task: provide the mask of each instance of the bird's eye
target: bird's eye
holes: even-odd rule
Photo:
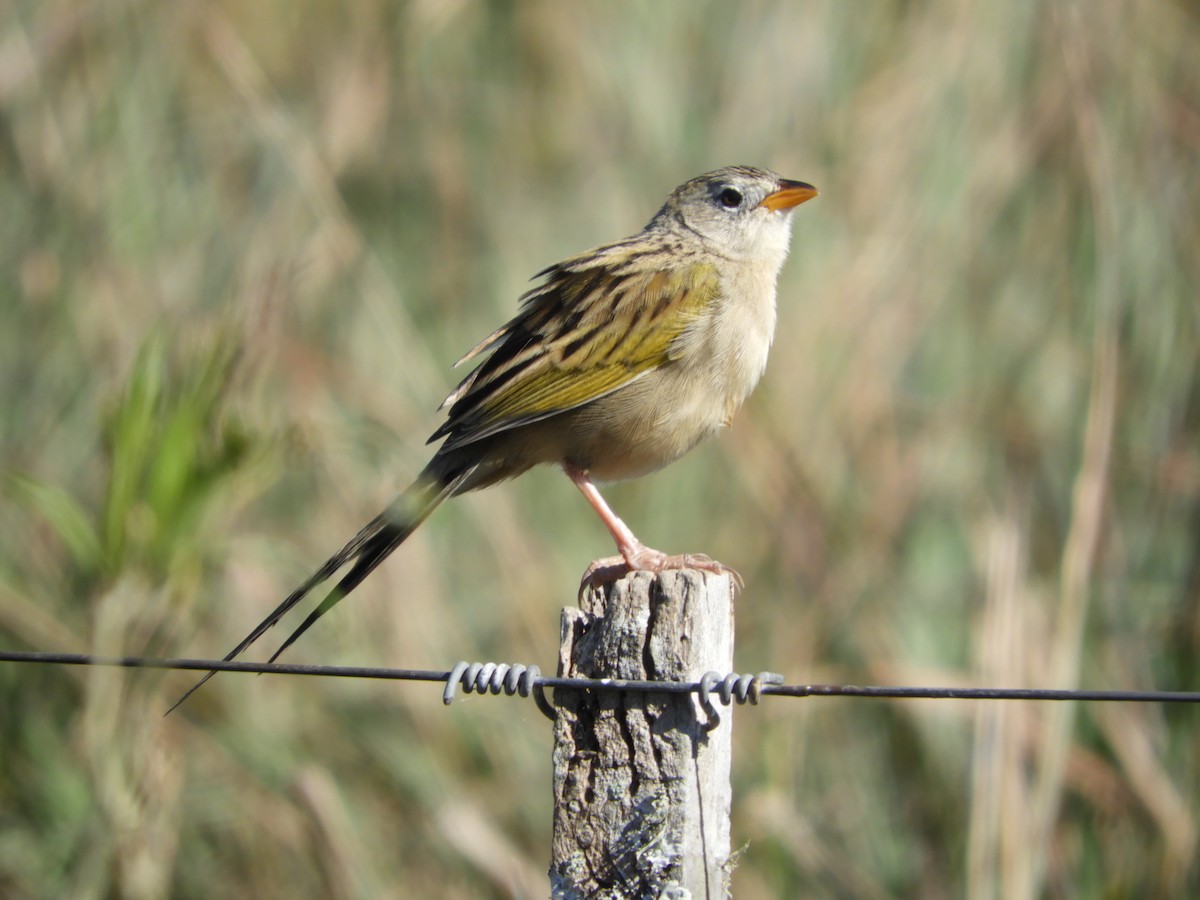
[[[718,199],[724,207],[732,209],[741,205],[744,196],[737,190],[731,187],[726,187],[719,195]]]

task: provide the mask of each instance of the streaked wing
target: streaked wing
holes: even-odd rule
[[[689,324],[711,304],[719,285],[712,265],[679,261],[678,247],[645,253],[632,250],[632,239],[563,262],[544,271],[545,281],[524,295],[519,314],[462,358],[466,362],[487,351],[489,355],[468,375],[442,405],[449,408],[447,420],[429,440],[446,437],[446,450],[583,405],[618,389],[670,361],[674,342]],[[674,256],[675,266],[663,267]]]

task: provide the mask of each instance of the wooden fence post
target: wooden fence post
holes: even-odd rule
[[[694,694],[558,690],[553,759],[555,808],[550,878],[554,898],[725,897],[729,895],[731,707],[720,707],[720,725],[711,731]],[[559,674],[566,677],[695,681],[708,671],[732,672],[734,586],[730,577],[692,569],[659,573],[633,572],[610,584],[587,589],[580,607],[563,610]]]

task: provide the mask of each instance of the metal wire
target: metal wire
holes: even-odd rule
[[[720,725],[720,715],[711,700],[711,695],[716,692],[724,706],[729,706],[735,698],[740,706],[749,701],[753,705],[757,705],[763,688],[769,685],[781,685],[785,678],[779,673],[761,672],[756,675],[741,675],[731,673],[722,678],[721,673],[712,670],[703,675],[698,685],[698,699],[707,716],[707,721],[704,726],[706,731],[714,731]]]
[[[662,681],[549,677],[522,678],[529,688],[662,693],[699,693],[702,687],[724,699],[726,690],[738,703],[750,698],[755,680],[759,696],[990,700],[1189,703],[1200,703],[1200,692],[1148,690],[1090,690],[985,688],[776,684],[769,681],[767,672],[754,676],[716,676],[704,682],[666,682]],[[67,653],[0,651],[0,662],[208,671],[219,671],[449,683],[452,675],[456,684],[468,673],[469,666],[451,671],[247,662],[180,658],[114,657]],[[494,664],[484,689],[492,693],[491,681],[502,664]],[[501,676],[501,690],[509,694],[502,682],[514,667],[509,667]],[[470,677],[475,690],[479,690],[477,676]]]
[[[527,667],[521,664],[491,663],[469,663],[461,661],[448,673],[443,698],[444,705],[451,705],[456,698],[456,690],[460,683],[467,694],[474,691],[496,695],[502,692],[509,696],[517,694],[524,697],[533,696],[540,711],[553,722],[556,718],[556,710],[545,697],[542,687],[540,669],[535,665]]]

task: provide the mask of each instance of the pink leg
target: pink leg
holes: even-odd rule
[[[563,463],[563,470],[588,501],[597,513],[615,541],[619,552],[630,569],[653,568],[654,562],[665,558],[665,554],[647,547],[641,543],[626,524],[613,512],[596,487],[585,470],[568,463]]]
[[[562,466],[563,470],[592,506],[614,539],[621,556],[594,561],[584,575],[584,584],[592,583],[601,572],[610,573],[622,564],[627,571],[642,570],[656,572],[672,569],[694,568],[721,574],[730,574],[740,588],[742,580],[736,571],[702,554],[686,554],[671,556],[642,544],[627,525],[614,513],[591,480],[586,470],[565,461]]]

